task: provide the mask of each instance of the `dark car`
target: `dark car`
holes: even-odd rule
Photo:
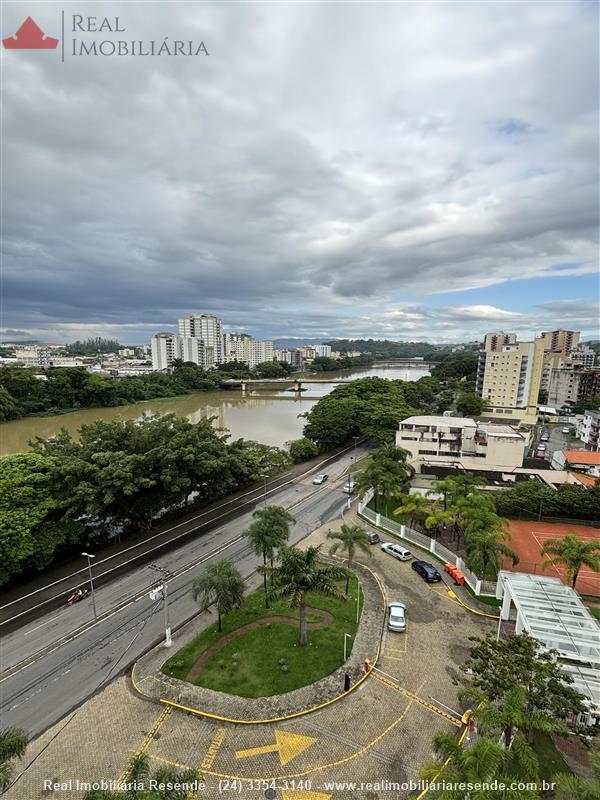
[[[419,560],[412,562],[411,566],[425,581],[431,583],[436,582],[440,582],[442,579],[440,574],[436,568],[431,563]]]

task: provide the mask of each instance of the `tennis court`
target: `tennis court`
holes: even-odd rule
[[[600,541],[600,529],[583,525],[541,522],[522,520],[509,520],[509,529],[512,539],[508,544],[519,557],[519,562],[514,568],[509,560],[503,558],[503,568],[512,571],[547,575],[561,578],[565,584],[569,584],[565,576],[565,569],[561,566],[542,568],[543,561],[551,556],[542,556],[540,551],[547,539],[560,539],[567,535],[575,535],[578,539]],[[594,572],[588,568],[582,567],[575,587],[580,594],[587,595],[600,596],[600,574]]]

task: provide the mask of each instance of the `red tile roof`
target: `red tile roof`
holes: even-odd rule
[[[598,479],[592,476],[574,472],[570,474],[579,482],[587,486],[595,486]]]
[[[596,452],[583,450],[564,450],[562,451],[565,456],[567,461],[572,464],[600,465],[600,452]]]

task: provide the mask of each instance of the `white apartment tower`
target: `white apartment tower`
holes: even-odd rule
[[[221,320],[212,315],[196,314],[178,318],[178,328],[180,337],[201,339],[204,343],[205,353],[205,361],[207,368],[217,363],[221,363],[225,360],[223,330],[223,324]]]
[[[182,358],[182,341],[180,337],[170,332],[162,332],[153,336],[151,342],[151,346],[152,366],[153,370],[163,370],[171,367],[174,360]]]

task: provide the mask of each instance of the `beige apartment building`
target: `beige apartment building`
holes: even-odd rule
[[[451,464],[475,470],[487,467],[496,467],[505,469],[521,467],[528,439],[526,434],[520,433],[508,425],[492,423],[479,423],[470,418],[442,416],[413,416],[401,421],[396,436],[396,446],[411,452],[411,461],[426,463]]]
[[[502,415],[514,420],[530,423],[535,422],[537,415],[537,406],[544,366],[544,339],[537,337],[534,341],[518,342],[516,334],[492,333],[485,337],[484,346],[479,355],[477,382],[477,391],[490,409],[489,413],[495,416]]]

